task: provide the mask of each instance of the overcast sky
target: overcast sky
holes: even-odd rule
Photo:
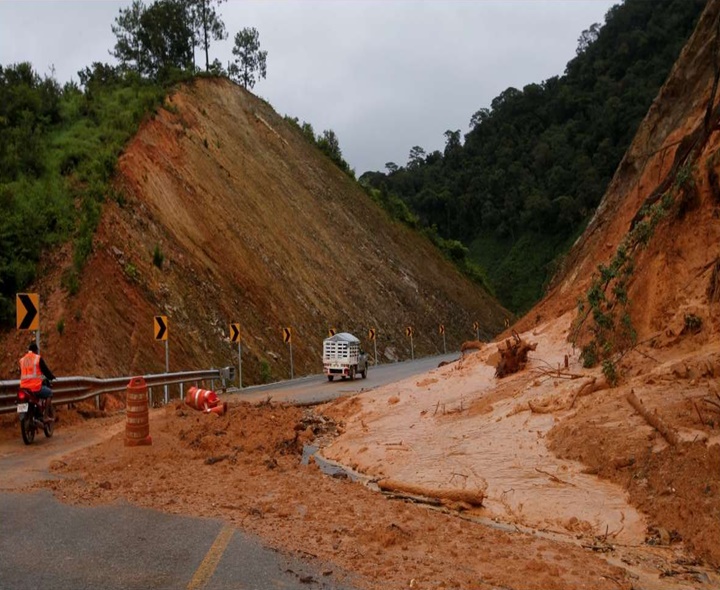
[[[459,129],[465,135],[471,116],[509,86],[519,88],[563,73],[566,64],[574,55],[580,33],[595,22],[603,24],[606,11],[619,0],[229,0],[218,9],[229,33],[229,40],[212,45],[210,59],[217,58],[227,67],[235,33],[248,26],[259,30],[261,48],[268,51],[266,79],[258,82],[253,91],[272,104],[277,112],[311,123],[317,133],[329,128],[336,131],[344,157],[359,175],[368,170],[384,170],[386,161],[406,165],[410,148],[418,144],[427,152],[444,148],[444,131]],[[77,71],[95,61],[115,63],[109,52],[117,40],[110,29],[120,9],[131,5],[130,1],[0,0],[0,66],[29,60],[40,75],[49,74],[53,66],[57,81],[78,80]]]

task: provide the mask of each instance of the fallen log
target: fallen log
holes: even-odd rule
[[[485,495],[484,490],[464,490],[452,489],[446,490],[442,489],[430,488],[420,485],[412,484],[389,479],[378,480],[377,484],[382,491],[389,492],[398,495],[406,495],[412,499],[417,496],[430,499],[432,504],[438,502],[442,504],[451,503],[463,503],[473,506],[482,506]]]
[[[647,410],[640,399],[635,394],[633,389],[625,397],[630,404],[646,421],[650,425],[656,429],[671,446],[676,446],[679,442],[679,437],[676,431],[672,428],[665,424],[657,413],[652,413]]]

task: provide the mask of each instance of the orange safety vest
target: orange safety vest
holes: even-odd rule
[[[40,366],[40,356],[30,351],[19,360],[21,374],[20,387],[35,392],[40,390],[42,386],[42,374]]]

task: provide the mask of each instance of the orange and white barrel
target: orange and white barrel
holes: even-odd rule
[[[227,409],[227,403],[221,403],[219,398],[214,391],[201,389],[193,386],[188,389],[185,398],[185,403],[191,408],[208,413],[215,413],[221,415],[225,413]]]
[[[142,377],[133,377],[126,388],[126,415],[125,446],[139,446],[152,444],[152,439],[149,433],[149,422],[148,391],[146,383]]]

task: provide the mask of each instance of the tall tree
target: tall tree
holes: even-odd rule
[[[210,72],[209,48],[211,40],[220,41],[228,37],[225,26],[216,9],[226,0],[188,0],[188,12],[190,17],[193,34],[193,46],[201,47],[204,51],[206,63],[206,72]]]
[[[409,153],[408,168],[415,168],[420,166],[423,164],[426,154],[423,148],[419,146],[413,146]]]
[[[172,69],[185,70],[191,70],[193,66],[192,31],[185,4],[176,0],[159,0],[144,10],[140,18],[140,28],[138,34],[138,38],[142,47],[147,53],[147,62],[140,72],[157,79],[165,78]]]
[[[256,82],[256,74],[258,78],[266,78],[266,65],[267,51],[260,51],[259,32],[254,28],[244,28],[235,35],[234,44],[232,52],[235,57],[234,63],[230,65],[229,70],[231,77],[235,78],[246,88],[253,88]]]
[[[110,52],[120,63],[123,68],[140,72],[144,69],[143,62],[143,50],[140,41],[141,18],[145,10],[142,0],[134,0],[129,8],[119,9],[119,14],[111,28],[117,39],[114,49]]]

